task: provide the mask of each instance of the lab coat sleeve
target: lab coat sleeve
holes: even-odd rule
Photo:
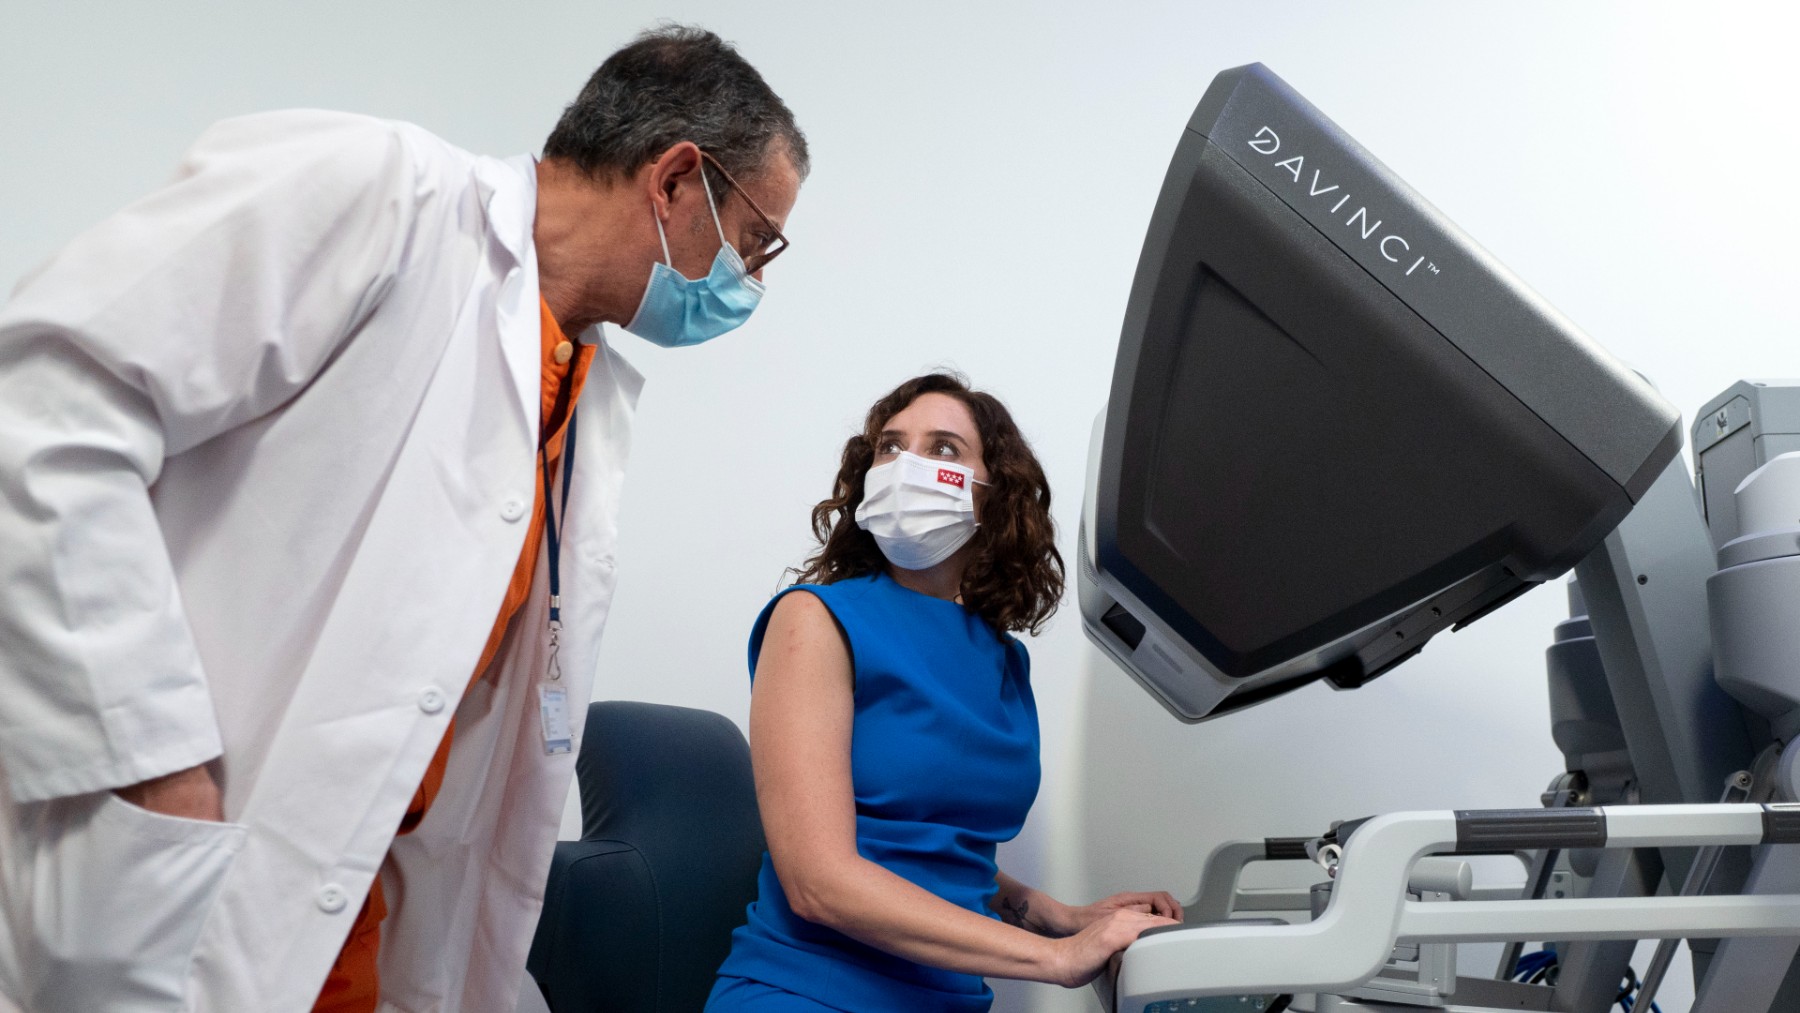
[[[201,137],[169,184],[78,237],[21,285],[0,313],[0,768],[16,801],[31,802],[131,784],[206,762],[221,753],[220,734],[198,650],[186,620],[151,493],[165,460],[278,409],[320,372],[380,302],[398,269],[421,190],[406,134],[395,124],[346,114],[300,111],[224,120]]]

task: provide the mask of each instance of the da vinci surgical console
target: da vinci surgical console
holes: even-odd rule
[[[1200,722],[1317,681],[1354,689],[1405,661],[1438,632],[1470,623],[1572,568],[1570,612],[1549,649],[1553,734],[1568,764],[1535,809],[1391,813],[1335,825],[1314,838],[1231,843],[1211,856],[1187,925],[1151,932],[1128,949],[1102,1000],[1123,1013],[1235,1011],[1563,1010],[1590,1013],[1650,1000],[1679,938],[1691,943],[1699,1010],[1800,1013],[1800,749],[1782,749],[1800,730],[1800,382],[1739,382],[1702,409],[1690,432],[1698,473],[1688,476],[1679,412],[1530,290],[1271,71],[1254,64],[1220,74],[1197,107],[1169,167],[1132,286],[1108,406],[1096,424],[1079,554],[1079,600],[1087,633],[1178,719]],[[1237,872],[1250,861],[1316,862],[1328,875],[1317,887],[1270,898],[1237,889]],[[1516,854],[1529,868],[1524,890],[1475,887],[1467,855]],[[1455,943],[1505,942],[1499,968],[1457,969]],[[1637,939],[1667,939],[1639,985],[1628,964]],[[1555,944],[1523,955],[1525,940]]]

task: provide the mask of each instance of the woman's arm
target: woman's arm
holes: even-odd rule
[[[996,878],[997,892],[989,905],[1004,921],[1036,933],[1056,937],[1073,935],[1116,910],[1126,909],[1153,914],[1177,921],[1183,920],[1183,907],[1167,892],[1123,892],[1086,906],[1068,906],[1044,892],[1028,886],[1000,871]]]
[[[1073,934],[1068,928],[1067,907],[1048,895],[1024,884],[1000,871],[996,877],[997,892],[988,905],[1005,923],[1045,936],[1060,937]]]
[[[858,854],[851,766],[851,736],[854,712],[852,664],[847,646],[827,607],[815,596],[801,591],[781,598],[770,618],[756,670],[750,716],[750,738],[759,806],[774,867],[793,910],[799,916],[915,962],[970,974],[1038,980],[1073,986],[1090,981],[1109,958],[1148,928],[1170,921],[1146,912],[1120,908],[1098,919],[1075,935],[1054,940],[957,907]]]

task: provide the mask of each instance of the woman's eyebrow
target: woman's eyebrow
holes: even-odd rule
[[[951,440],[965,447],[969,444],[965,437],[953,431],[939,429],[930,431],[925,434],[928,438]],[[910,435],[906,431],[889,429],[879,433],[877,438],[881,440],[894,439],[903,441]]]

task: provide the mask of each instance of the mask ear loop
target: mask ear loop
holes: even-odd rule
[[[989,488],[993,488],[993,483],[975,479],[971,473],[970,478],[970,482],[975,485]],[[974,509],[974,503],[973,492],[971,489],[971,497],[970,502],[972,513]],[[975,521],[975,526],[978,530],[981,526],[981,522],[978,515]]]
[[[722,223],[717,213],[716,206],[707,177],[704,164],[699,168],[704,190],[707,197],[710,211],[715,222],[715,228],[721,240],[722,246],[727,245],[722,228]],[[653,204],[653,220],[656,225],[665,257],[665,263],[673,269],[672,259],[667,242],[664,228]]]
[[[728,250],[730,255],[725,258],[729,269],[742,284],[760,296],[765,290],[761,281],[751,276],[744,257],[724,235],[721,220],[718,214],[707,176],[706,168],[703,163],[700,169],[703,185],[721,243],[721,256]]]
[[[703,187],[708,200],[709,208],[715,221],[715,226],[723,245],[725,241],[721,222],[717,212],[716,207],[707,176],[705,164],[703,162],[699,170],[702,179]]]

